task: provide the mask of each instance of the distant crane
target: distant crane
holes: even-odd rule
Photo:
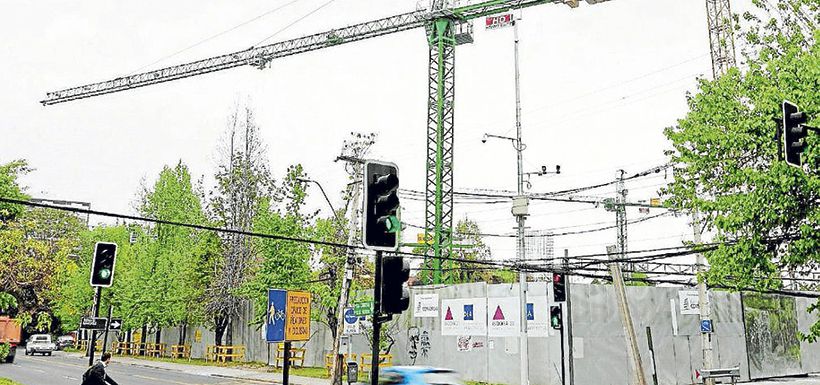
[[[710,48],[712,62],[713,78],[716,78],[728,71],[728,69],[736,65],[735,50],[732,26],[732,16],[730,6],[730,0],[706,0],[707,18],[707,23],[709,32]]]
[[[578,6],[579,0],[487,0],[465,6],[452,6],[449,0],[432,0],[430,9],[406,13],[297,38],[187,63],[47,93],[42,105],[50,105],[142,87],[247,65],[262,69],[275,59],[417,28],[425,27],[429,46],[429,68],[427,136],[425,232],[426,255],[432,259],[434,284],[443,282],[442,261],[451,255],[452,247],[454,92],[455,76],[455,45],[473,42],[471,20],[503,12],[549,3],[564,3],[574,8]],[[591,5],[609,0],[585,0]]]

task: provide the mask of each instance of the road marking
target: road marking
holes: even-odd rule
[[[134,377],[155,381],[158,381],[176,384],[189,385],[196,385],[191,383],[171,380],[152,377],[148,376],[133,374],[130,375]]]

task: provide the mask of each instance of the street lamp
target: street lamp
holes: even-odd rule
[[[296,180],[303,183],[315,183],[319,188],[330,208],[333,214],[337,220],[341,223],[342,221],[337,212],[334,208],[331,202],[321,184],[317,181],[309,178],[301,177],[297,177]]]
[[[340,370],[342,361],[339,355],[340,340],[344,329],[344,321],[345,307],[347,306],[349,290],[353,274],[353,249],[348,247],[347,251],[348,255],[344,264],[344,274],[342,279],[337,310],[337,321],[335,337],[333,341],[332,350],[332,354],[335,358],[333,361],[331,379],[331,385],[341,384]],[[359,195],[358,189],[356,189],[352,199],[353,205],[352,218],[349,223],[348,245],[352,245],[354,240],[356,216],[355,213],[355,203],[358,199]],[[320,189],[329,206],[333,212],[335,217],[340,224],[343,223],[342,219],[334,208],[322,186],[318,181],[303,177],[297,177],[296,180],[305,183],[311,182],[316,184]]]

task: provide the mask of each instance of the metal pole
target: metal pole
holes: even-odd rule
[[[113,307],[112,303],[111,305],[110,303],[109,307],[106,325],[102,347],[102,353],[106,353],[106,347],[108,340],[109,330],[111,322]]]
[[[520,85],[519,58],[519,52],[518,48],[519,44],[518,27],[517,21],[513,20],[514,34],[515,81],[516,105],[516,130],[517,134],[515,143],[517,155],[517,191],[519,197],[523,195],[523,153],[521,118]],[[527,276],[525,271],[521,270],[519,274],[520,325],[521,323],[520,351],[520,385],[529,385],[528,352],[528,341],[526,308],[527,300]],[[517,215],[518,226],[517,231],[517,249],[518,259],[522,267],[525,262],[526,256],[524,231],[525,227],[526,215]]]
[[[561,368],[561,385],[567,385],[566,378],[566,374],[565,367],[564,363],[566,359],[565,355],[564,340],[564,329],[563,325],[559,328],[560,342],[561,340],[560,347],[560,353],[562,365]],[[560,303],[559,306],[560,308]]]
[[[697,253],[697,260],[698,282],[697,286],[698,290],[700,321],[709,320],[711,311],[705,279],[703,275],[705,272],[705,259],[702,253]],[[704,370],[713,368],[713,351],[712,346],[711,333],[705,333],[701,332],[702,346],[702,362]],[[692,213],[692,222],[694,234],[694,242],[697,246],[702,242],[701,237],[699,213],[695,209]],[[705,380],[707,385],[714,385],[714,379],[710,378]]]
[[[93,365],[94,361],[95,346],[96,338],[96,330],[91,330],[89,342],[88,354],[89,358],[89,366]],[[94,294],[93,315],[96,318],[99,314],[99,308],[101,293],[101,287],[97,286]]]
[[[566,322],[563,324],[566,325],[567,333],[568,379],[567,384],[572,385],[574,384],[574,362],[572,324],[571,299],[571,281],[569,273],[568,275],[569,270],[568,249],[564,249],[564,261],[563,261],[565,277],[566,312]]]
[[[290,359],[291,341],[284,341],[284,352],[283,375],[283,385],[289,385],[289,377]]]
[[[371,353],[372,353],[370,381],[372,385],[378,385],[379,359],[380,345],[379,347],[380,335],[381,317],[380,302],[382,278],[382,250],[376,251],[374,268],[375,272],[374,284],[373,307],[373,337]]]

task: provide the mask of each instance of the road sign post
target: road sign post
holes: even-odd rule
[[[268,289],[268,302],[266,314],[266,342],[271,343],[284,342],[283,385],[289,385],[289,377],[291,345],[291,341],[307,341],[310,336],[310,316],[311,296],[309,292],[299,291],[291,291],[279,289]]]

